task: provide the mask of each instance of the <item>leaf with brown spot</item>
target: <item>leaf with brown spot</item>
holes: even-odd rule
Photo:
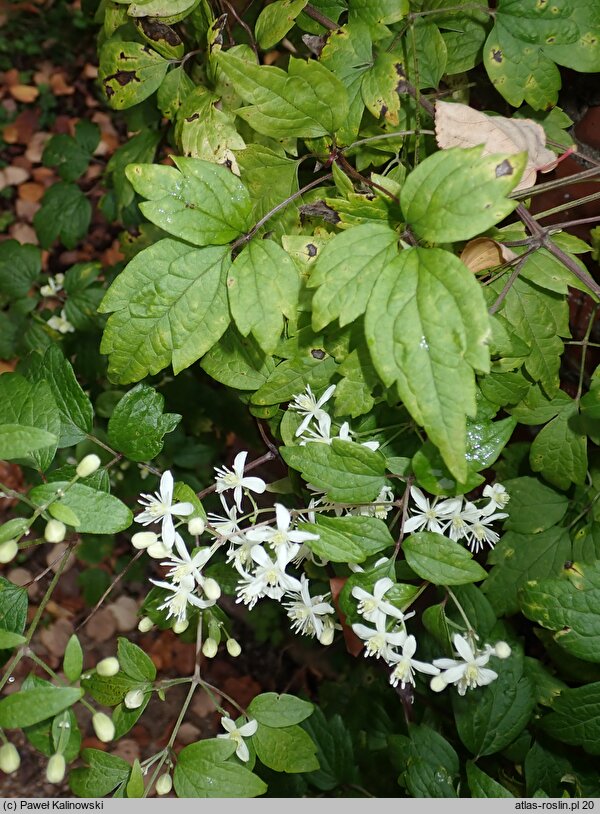
[[[134,42],[112,41],[105,43],[100,52],[99,81],[112,108],[119,109],[128,108],[144,100],[157,90],[165,76],[170,63],[146,45]]]

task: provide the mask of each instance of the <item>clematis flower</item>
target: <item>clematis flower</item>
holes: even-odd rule
[[[395,583],[389,578],[385,577],[380,579],[375,583],[372,594],[357,585],[352,588],[352,596],[359,600],[358,605],[358,612],[368,621],[376,624],[380,620],[385,624],[386,616],[391,616],[402,621],[415,615],[414,612],[405,614],[391,603],[384,600],[384,596]]]
[[[67,320],[65,309],[62,309],[59,317],[54,315],[47,320],[48,326],[62,334],[66,334],[75,331],[75,327]]]
[[[198,549],[192,558],[181,536],[175,531],[175,547],[179,556],[171,553],[168,560],[160,564],[171,568],[166,576],[176,583],[180,582],[190,575],[198,586],[203,587],[206,579],[201,573],[201,570],[215,552],[216,547],[203,547]]]
[[[485,514],[492,514],[496,508],[500,509],[504,509],[510,500],[510,496],[505,487],[501,484],[496,484],[492,485],[486,485],[483,491],[483,496],[489,498],[489,504],[481,510]]]
[[[184,576],[179,583],[172,583],[150,579],[150,582],[157,586],[172,592],[172,594],[162,605],[158,606],[157,610],[168,609],[167,619],[174,615],[180,623],[185,622],[187,617],[187,608],[188,604],[203,609],[211,606],[215,604],[215,600],[202,600],[193,593],[195,583],[192,576]]]
[[[246,536],[248,540],[261,543],[267,543],[275,550],[281,546],[288,546],[291,544],[301,544],[309,540],[319,540],[319,535],[307,532],[291,529],[292,522],[291,515],[287,508],[281,504],[275,503],[276,521],[276,529],[269,526],[260,526],[255,528],[251,528],[246,531]]]
[[[235,723],[231,718],[221,717],[221,724],[226,731],[226,734],[218,734],[216,738],[224,738],[233,740],[236,744],[236,754],[239,759],[245,762],[249,761],[249,749],[242,738],[250,737],[256,733],[258,726],[257,720],[250,720],[238,728]]]
[[[285,572],[285,568],[297,555],[300,547],[296,545],[285,547],[280,546],[275,553],[275,562],[260,545],[255,545],[251,550],[252,560],[257,564],[253,573],[249,573],[237,566],[243,578],[238,584],[238,597],[237,602],[243,602],[251,609],[259,598],[266,596],[270,598],[279,600],[287,592],[300,592],[301,584],[299,580]]]
[[[429,531],[442,534],[444,529],[444,520],[454,511],[459,507],[462,502],[462,498],[452,498],[438,503],[438,497],[434,498],[433,502],[430,502],[419,488],[411,486],[410,491],[410,495],[413,501],[417,504],[418,510],[412,510],[411,516],[405,521],[404,528],[404,533],[408,533],[425,528]]]
[[[461,659],[452,659],[446,658],[434,659],[433,665],[444,671],[432,680],[431,687],[434,691],[439,691],[449,684],[455,684],[460,695],[465,696],[467,689],[474,689],[478,686],[484,686],[489,684],[497,678],[498,674],[485,666],[489,661],[490,656],[494,653],[494,649],[488,646],[482,651],[473,650],[466,638],[459,634],[455,634],[453,638],[454,647]]]
[[[171,549],[175,540],[175,530],[172,516],[183,517],[192,514],[194,510],[193,504],[186,502],[173,504],[173,494],[174,482],[172,473],[168,470],[163,473],[160,482],[159,491],[153,494],[142,494],[138,502],[145,507],[143,512],[136,517],[136,522],[146,525],[152,524],[162,520],[162,529],[161,533],[163,545]]]
[[[304,416],[302,421],[295,434],[297,438],[304,433],[312,419],[316,420],[322,435],[328,436],[331,420],[326,411],[322,409],[323,405],[330,399],[336,389],[336,385],[330,385],[318,400],[311,390],[310,385],[307,385],[304,393],[295,395],[293,401],[288,407]]]
[[[316,636],[320,641],[323,637],[325,630],[323,618],[334,613],[332,605],[325,601],[326,597],[322,595],[311,597],[309,591],[309,581],[303,573],[301,579],[301,587],[296,599],[283,604],[287,608],[288,616],[292,622],[291,628],[302,635]]]
[[[395,652],[394,648],[401,647],[407,639],[407,635],[405,631],[397,629],[390,631],[386,631],[386,617],[380,616],[376,622],[376,628],[373,629],[361,624],[353,624],[352,628],[355,634],[365,642],[365,657],[369,656],[382,657],[388,664],[392,659]]]
[[[234,495],[234,500],[238,510],[241,511],[242,505],[243,490],[246,489],[260,494],[264,493],[266,486],[265,481],[257,477],[244,477],[244,471],[245,463],[248,452],[242,451],[236,455],[233,464],[233,471],[223,467],[219,468],[215,467],[217,473],[216,484],[216,492],[220,494],[232,488]]]
[[[472,552],[476,553],[483,548],[483,542],[487,543],[492,549],[499,539],[498,533],[489,528],[489,524],[496,520],[504,519],[509,516],[505,513],[500,512],[486,516],[482,514],[471,523],[467,525],[464,536],[467,538],[467,544]]]
[[[47,284],[41,286],[40,291],[41,296],[46,297],[52,297],[63,290],[64,274],[58,273],[53,276],[48,277]]]
[[[414,670],[431,675],[436,675],[440,672],[439,668],[430,664],[419,661],[412,658],[416,651],[416,640],[413,635],[409,635],[403,645],[401,654],[393,654],[390,660],[396,663],[396,665],[390,676],[390,684],[395,687],[400,681],[402,690],[408,684],[415,685]]]

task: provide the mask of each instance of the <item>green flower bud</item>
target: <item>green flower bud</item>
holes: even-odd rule
[[[239,656],[241,652],[241,646],[235,639],[231,638],[227,640],[226,645],[227,650],[230,656],[234,657],[234,658]]]
[[[109,657],[97,662],[96,669],[97,674],[103,676],[108,677],[116,675],[119,671],[120,667],[118,659],[114,657]]]
[[[8,774],[15,772],[20,767],[20,756],[15,746],[11,743],[5,743],[0,749],[0,770]]]
[[[64,540],[66,533],[66,525],[59,520],[53,519],[46,524],[44,535],[45,540],[52,543],[58,543]]]
[[[46,771],[46,777],[49,782],[55,784],[60,783],[64,778],[66,767],[65,757],[61,754],[55,753],[49,760]]]
[[[178,620],[173,623],[172,628],[173,632],[177,634],[183,633],[189,626],[189,620],[185,619],[186,620]]]
[[[205,641],[202,647],[202,652],[205,657],[209,658],[213,658],[217,655],[218,647],[217,642],[213,638],[209,637]]]
[[[94,454],[88,454],[77,464],[76,473],[79,477],[83,478],[87,477],[97,471],[101,464],[100,458]]]
[[[92,720],[92,724],[96,735],[101,742],[109,742],[114,738],[115,732],[115,728],[111,719],[105,714],[105,713],[99,712],[93,715]]]
[[[143,617],[138,624],[138,630],[143,633],[149,632],[154,626],[153,620],[148,617]]]
[[[158,795],[163,795],[167,794],[171,791],[173,784],[172,778],[169,773],[165,773],[157,780],[155,788]]]

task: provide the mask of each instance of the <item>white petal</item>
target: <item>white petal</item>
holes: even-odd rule
[[[325,391],[318,401],[316,406],[320,407],[326,402],[330,399],[336,388],[336,384],[331,384]]]
[[[172,518],[170,514],[165,514],[162,520],[162,534],[161,534],[163,542],[167,547],[171,548],[175,540],[175,531],[173,522]]]
[[[234,722],[231,718],[223,717],[221,719],[221,724],[227,732],[232,732],[236,730],[236,726]],[[226,735],[222,735],[219,737],[227,737]]]
[[[472,663],[474,660],[475,656],[467,640],[459,634],[455,634],[453,638],[454,647],[465,662]]]
[[[488,685],[498,677],[498,674],[494,671],[490,669],[484,668],[480,668],[477,681],[478,685],[483,686]]]
[[[423,493],[419,488],[415,486],[411,486],[410,491],[411,496],[413,500],[422,511],[427,511],[429,508],[429,501],[425,497]]]
[[[431,675],[435,675],[439,674],[440,670],[436,667],[428,663],[424,663],[416,660],[411,660],[411,666],[419,672],[424,673]]]
[[[242,739],[238,745],[236,749],[236,755],[241,761],[246,762],[249,760],[249,749]]]
[[[287,532],[290,526],[291,520],[291,515],[287,508],[281,504],[277,503],[275,504],[276,520],[276,524],[279,531]]]
[[[443,672],[443,677],[447,684],[454,683],[460,680],[464,675],[467,665],[464,663],[458,666],[453,667]]]
[[[406,640],[402,650],[403,656],[408,657],[410,660],[416,651],[416,639],[413,635],[409,635]]]
[[[426,524],[427,520],[423,515],[416,515],[406,519],[403,529],[405,534],[408,534],[422,527]]]
[[[242,481],[242,486],[243,486],[251,491],[261,494],[265,492],[266,486],[265,481],[260,478],[254,477],[244,477]]]
[[[233,469],[236,475],[240,478],[242,478],[246,460],[248,453],[247,451],[242,451],[236,455],[233,464]]]
[[[250,552],[251,557],[256,563],[265,567],[273,564],[273,562],[267,553],[260,545],[255,545],[257,546],[253,546]]]
[[[394,583],[389,577],[379,579],[375,584],[373,591],[373,596],[379,600],[389,589]]]
[[[194,509],[193,505],[188,502],[182,502],[174,505],[170,508],[171,513],[177,516],[186,516],[193,513]]]
[[[170,471],[166,470],[161,477],[160,486],[160,494],[163,502],[170,505],[172,501],[174,482],[173,477]]]
[[[257,730],[258,726],[258,722],[255,720],[250,720],[245,724],[238,729],[238,730],[243,737],[249,737],[255,734]]]

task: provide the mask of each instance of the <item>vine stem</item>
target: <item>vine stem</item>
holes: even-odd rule
[[[585,372],[585,365],[591,332],[596,316],[598,308],[597,303],[592,310],[585,334],[581,344],[581,360],[577,394],[574,401],[578,404],[581,398],[583,387]]]
[[[498,311],[520,273],[530,253],[527,253],[527,256],[517,263],[505,285],[496,300],[488,310],[488,314],[492,315]]]
[[[138,551],[132,559],[128,563],[124,569],[116,576],[114,580],[106,590],[87,617],[75,628],[75,632],[76,632],[86,625],[90,619],[94,616],[105,600],[110,594],[119,582],[127,573],[144,552],[144,549]]]
[[[384,194],[394,201],[398,206],[400,203],[399,198],[384,187],[369,179],[361,175],[358,171],[353,168],[343,155],[338,154],[336,158],[336,163],[339,163],[346,174],[364,183],[371,188],[376,189]]]
[[[251,471],[261,465],[274,459],[278,455],[270,450],[269,451],[253,461],[250,462],[244,469],[245,472]],[[216,491],[216,484],[214,484],[197,493],[197,496],[200,500],[212,493]]]
[[[599,191],[575,200],[564,203],[552,208],[536,214],[533,216],[536,221],[557,213],[588,203],[593,202],[600,199],[600,191]]]
[[[340,27],[337,23],[322,13],[311,4],[310,3],[305,6],[303,10],[306,15],[330,31],[337,31]]]
[[[586,180],[600,174],[600,167],[595,166],[587,170],[584,170],[571,176],[557,179],[539,184],[534,187],[511,193],[509,197],[516,199],[526,199],[545,192],[585,181]]]
[[[404,536],[404,528],[408,511],[408,503],[410,495],[410,491],[414,478],[410,475],[406,481],[406,485],[404,493],[401,500],[400,508],[402,513],[400,522],[399,535],[395,547],[394,556],[398,555]]]

